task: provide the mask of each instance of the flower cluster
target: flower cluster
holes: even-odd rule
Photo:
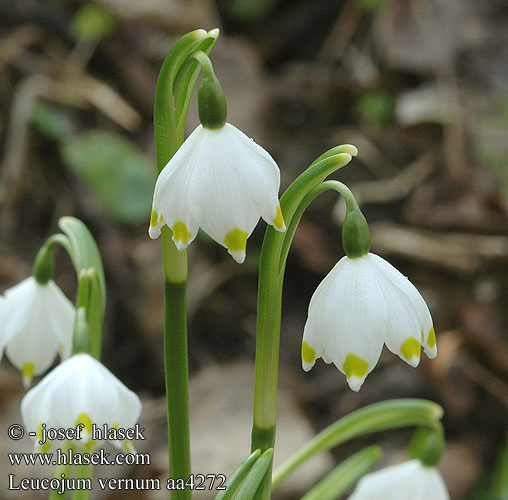
[[[384,344],[394,353],[413,367],[418,366],[422,345],[428,357],[433,359],[437,354],[436,340],[431,317],[425,301],[410,281],[380,256],[370,253],[358,258],[343,257],[323,280],[312,297],[302,343],[302,363],[304,371],[309,371],[314,365],[317,358],[322,357],[325,362],[334,364],[345,375],[352,390],[358,391],[369,373],[375,366],[379,358]]]
[[[72,348],[72,339],[75,317],[75,308],[55,283],[51,280],[44,284],[40,283],[32,276],[19,283],[5,292],[5,296],[0,302],[0,358],[5,348],[6,357],[22,372],[24,386],[29,386],[33,376],[42,374],[53,362],[58,352],[62,358],[66,358],[70,355]]]

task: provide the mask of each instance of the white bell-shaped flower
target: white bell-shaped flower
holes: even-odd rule
[[[32,275],[5,292],[5,298],[0,304],[0,348],[5,348],[6,356],[22,373],[24,386],[29,386],[34,375],[42,374],[53,362],[58,352],[62,358],[67,358],[71,354],[75,314],[75,309],[73,305],[56,284],[51,279],[45,284],[39,284]]]
[[[61,428],[70,429],[82,424],[83,428],[77,446],[89,448],[93,446],[92,424],[101,430],[106,426],[110,429],[132,429],[140,417],[141,403],[137,395],[130,390],[101,363],[88,354],[81,353],[72,356],[59,365],[47,375],[33,388],[24,397],[21,404],[21,414],[26,429],[38,435],[34,438],[36,447],[41,447],[40,442],[44,423],[47,428]],[[126,451],[134,450],[127,440],[120,443]],[[43,445],[42,451],[46,451],[51,444]]]
[[[326,363],[333,362],[340,371],[346,375],[350,388],[355,391],[359,390],[367,375],[376,366],[384,343],[394,353],[415,368],[419,364],[421,345],[429,358],[434,358],[437,354],[436,339],[431,316],[423,298],[411,282],[385,260],[375,254],[369,253],[359,258],[343,257],[324,279],[316,290],[310,302],[307,321],[305,326],[302,347],[302,363],[304,371],[309,371],[314,365],[317,358],[322,357]]]
[[[425,466],[417,459],[409,461],[368,474],[361,479],[349,500],[445,500],[450,499],[446,486],[438,470],[434,467]]]
[[[182,250],[193,241],[200,227],[217,242],[226,248],[237,262],[241,263],[245,260],[246,242],[261,217],[279,231],[285,231],[285,226],[278,199],[280,173],[277,164],[267,152],[231,124],[226,123],[222,128],[212,129],[200,125],[196,128],[161,172],[156,183],[149,232],[150,237],[157,238],[164,223],[172,229],[174,242],[178,249]]]

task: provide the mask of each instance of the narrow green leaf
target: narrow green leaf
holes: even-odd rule
[[[311,457],[320,452],[330,449],[358,436],[378,431],[408,426],[431,426],[442,417],[443,411],[441,407],[433,402],[421,399],[398,399],[372,404],[343,417],[322,431],[274,471],[272,483],[274,487],[299,466]]]
[[[250,455],[240,464],[236,468],[229,477],[225,484],[226,489],[221,491],[216,495],[215,500],[231,500],[239,486],[261,454],[260,449],[256,450]]]
[[[245,479],[234,496],[234,500],[251,500],[254,496],[272,461],[273,457],[273,448],[270,448],[263,453],[257,460],[248,473]]]
[[[121,136],[109,131],[98,129],[86,132],[65,142],[62,146],[62,154],[67,163],[88,185],[104,209],[113,217],[124,223],[137,223],[145,221],[150,211],[155,180],[151,159],[131,143]]]
[[[375,445],[357,452],[335,468],[329,473],[307,493],[303,496],[301,500],[336,500],[342,495],[380,459],[382,455],[382,451],[379,446]]]

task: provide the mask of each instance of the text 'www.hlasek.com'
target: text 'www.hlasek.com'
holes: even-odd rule
[[[42,422],[37,432],[29,432],[28,435],[35,439],[36,451],[29,453],[7,452],[8,462],[13,468],[31,466],[55,466],[55,473],[53,477],[22,477],[13,470],[8,476],[8,490],[30,491],[41,490],[54,491],[61,495],[68,491],[87,490],[182,490],[186,489],[197,490],[225,490],[226,475],[221,474],[193,474],[186,478],[171,478],[163,479],[155,477],[135,478],[100,477],[72,477],[73,467],[118,465],[123,466],[146,466],[151,464],[150,453],[139,453],[135,451],[134,442],[145,440],[145,429],[136,424],[133,428],[124,428],[93,425],[87,427],[83,422],[73,428],[66,429],[48,427]],[[15,441],[22,439],[26,431],[20,424],[12,424],[7,431],[8,437]],[[108,440],[122,451],[108,452],[97,446]]]

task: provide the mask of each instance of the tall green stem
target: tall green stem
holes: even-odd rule
[[[58,479],[58,480],[62,479],[62,474],[64,474],[65,478],[70,478],[72,474],[72,470],[73,466],[71,462],[70,464],[60,464],[55,467],[54,478]],[[57,490],[52,490],[48,497],[48,500],[61,500],[66,498],[67,494],[65,493],[60,494]],[[72,447],[69,442],[65,442],[62,448],[62,454],[66,454],[71,447]]]
[[[191,473],[189,415],[188,362],[186,299],[187,271],[187,260],[186,251],[178,251],[171,237],[171,229],[162,227],[162,243],[164,267],[164,356],[166,391],[168,414],[168,438],[170,474],[174,478],[187,479]],[[218,35],[218,29],[208,33],[203,30],[196,30],[182,37],[175,45],[166,58],[160,71],[156,90],[154,112],[154,126],[158,172],[160,173],[165,166],[184,142],[185,124],[190,98],[199,73],[198,63],[190,56],[196,51],[210,52]],[[188,500],[192,498],[192,490],[171,490],[171,499],[176,500]]]
[[[186,251],[179,252],[171,239],[171,233],[169,229],[163,228],[162,235],[163,241],[165,302],[164,327],[164,354],[166,393],[168,413],[168,436],[170,473],[171,477],[187,479],[191,473],[189,410],[188,363],[186,300],[187,268]],[[192,490],[172,490],[171,495],[172,500],[189,500],[192,496]]]
[[[93,482],[94,470],[93,465],[77,465],[76,468],[75,477],[82,479],[89,479]],[[71,496],[71,500],[87,500],[90,498],[91,490],[74,490]]]
[[[258,293],[257,339],[252,438],[251,450],[261,449],[263,451],[274,446],[276,425],[276,413],[279,357],[281,314],[282,293],[285,262],[288,253],[282,249],[289,249],[295,230],[280,233],[269,227],[266,232],[261,254]],[[332,149],[320,157],[294,181],[281,198],[281,207],[287,226],[291,229],[294,216],[302,217],[298,210],[300,205],[309,193],[334,171],[346,165],[357,152],[355,146],[343,145]],[[266,475],[256,495],[256,499],[265,500],[270,498],[271,480],[271,467]]]
[[[171,477],[186,479],[191,475],[189,408],[188,368],[187,324],[186,301],[187,273],[187,261],[186,250],[178,251],[171,237],[171,231],[165,226],[162,230],[162,240],[164,276],[164,358],[168,424],[169,468]],[[167,151],[172,156],[183,142],[183,135],[173,133]],[[171,491],[171,499],[176,500],[188,500],[192,498],[192,491],[188,489]],[[158,153],[158,165],[161,171],[165,164],[161,168],[160,157]]]

